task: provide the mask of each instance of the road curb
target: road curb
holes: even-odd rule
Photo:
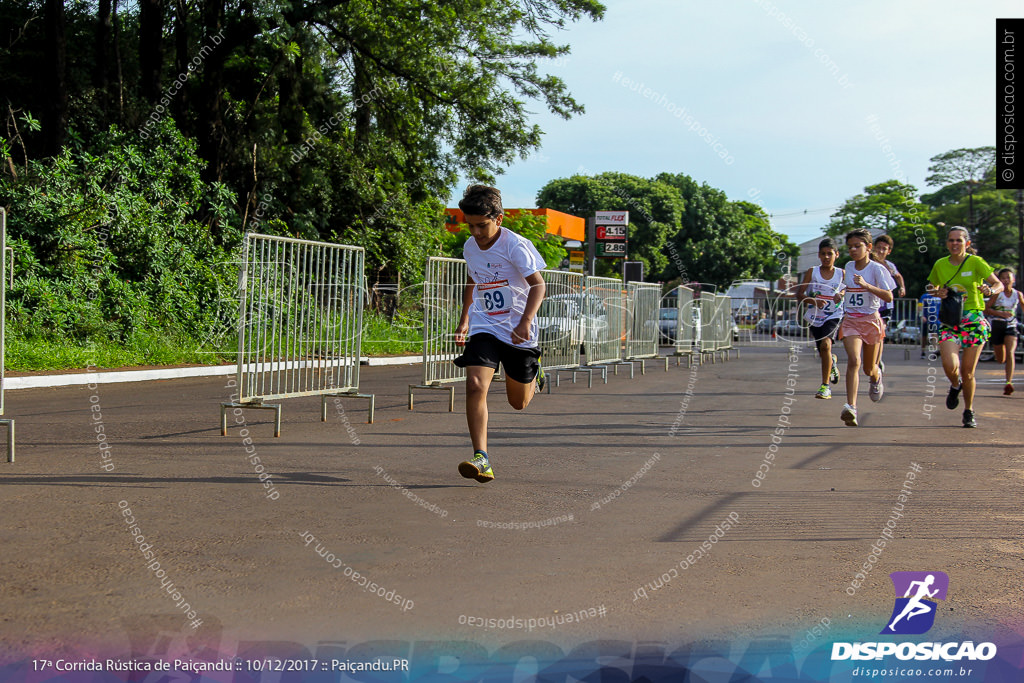
[[[237,365],[211,366],[117,371],[86,372],[51,375],[34,375],[18,377],[7,377],[3,379],[3,387],[5,391],[34,388],[43,388],[97,384],[161,380],[194,377],[203,377],[233,375],[237,373]],[[422,356],[401,356],[397,357],[361,357],[360,365],[377,366],[412,364],[422,363]]]

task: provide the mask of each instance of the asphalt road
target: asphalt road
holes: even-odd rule
[[[274,439],[269,411],[249,411],[221,437],[218,404],[232,392],[221,377],[8,392],[6,413],[17,420],[18,462],[0,465],[3,553],[0,634],[7,658],[45,652],[157,655],[246,651],[255,640],[285,653],[329,651],[332,643],[445,638],[491,646],[530,638],[569,646],[598,639],[677,641],[774,635],[795,640],[824,622],[831,637],[878,632],[893,606],[892,570],[941,570],[950,575],[950,595],[931,635],[1019,628],[1022,611],[1024,452],[1024,396],[1002,397],[999,365],[981,364],[977,430],[960,428],[960,413],[944,409],[945,383],[936,364],[887,349],[887,394],[874,405],[861,390],[861,427],[847,429],[838,418],[843,399],[815,400],[819,363],[808,348],[789,358],[785,348],[749,349],[727,362],[610,375],[607,383],[563,382],[520,413],[505,404],[501,385],[492,386],[490,450],[497,480],[485,485],[460,478],[455,465],[470,455],[461,386],[453,414],[444,392],[417,391],[415,411],[406,409],[408,384],[419,382],[419,366],[364,367],[361,388],[377,395],[377,421],[366,425],[365,400],[332,402],[327,423],[320,423],[317,398],[285,399],[282,436]],[[111,449],[102,451],[96,437],[99,422]]]

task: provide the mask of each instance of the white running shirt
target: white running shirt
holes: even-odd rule
[[[893,278],[894,284],[894,288],[898,286],[895,283],[895,276],[899,274],[897,267],[891,261],[887,260],[883,263]],[[892,304],[884,301],[880,301],[880,310],[885,311],[893,308]]]
[[[833,298],[836,293],[841,290],[844,276],[844,269],[835,267],[833,275],[828,281],[820,275],[820,266],[813,266],[811,280],[808,284],[805,296],[824,298],[829,300],[824,308],[809,305],[804,317],[812,326],[819,326],[831,319],[841,318],[843,314],[842,304],[836,305]]]
[[[856,317],[870,316],[877,312],[881,303],[881,299],[864,288],[854,284],[854,275],[861,275],[867,283],[874,287],[890,291],[896,287],[894,280],[886,267],[876,261],[870,260],[863,270],[858,270],[852,261],[845,266],[844,282],[846,289],[844,300],[844,307],[846,314]]]
[[[505,343],[523,348],[535,348],[538,344],[537,324],[535,319],[531,325],[529,341],[519,344],[513,344],[511,332],[522,318],[530,288],[525,278],[545,267],[544,261],[530,240],[501,226],[500,233],[496,241],[485,251],[480,249],[473,237],[465,243],[463,254],[467,264],[469,275],[475,283],[474,295],[469,314],[469,334],[489,333]]]

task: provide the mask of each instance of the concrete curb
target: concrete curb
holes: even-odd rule
[[[237,373],[237,365],[212,366],[100,372],[87,372],[52,375],[40,375],[4,378],[3,387],[6,391],[19,389],[40,388],[110,383],[149,381],[193,377],[202,377],[231,375]],[[411,364],[422,363],[422,356],[401,356],[399,357],[362,357],[360,365],[377,366]]]

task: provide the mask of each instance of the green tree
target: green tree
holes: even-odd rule
[[[1013,264],[1016,260],[1017,241],[1016,236],[1017,214],[1014,190],[997,190],[995,180],[995,147],[952,150],[932,158],[927,184],[940,187],[934,193],[923,195],[921,200],[931,207],[933,222],[943,222],[947,227],[962,225],[970,227],[973,246],[987,260],[996,264]]]
[[[894,240],[894,248],[889,258],[899,269],[906,285],[907,296],[916,297],[923,293],[927,276],[935,260],[943,256],[945,252],[927,206],[916,200],[917,191],[914,186],[895,180],[888,181],[865,187],[864,192],[849,199],[834,213],[825,232],[842,243],[844,235],[855,228],[865,228],[886,233]]]
[[[662,275],[664,279],[679,278],[683,281],[700,281],[723,287],[738,279],[761,278],[773,279],[781,274],[780,260],[775,255],[781,251],[795,256],[799,249],[783,235],[772,230],[767,216],[760,207],[745,201],[733,202],[722,191],[697,182],[684,174],[661,173],[655,179],[676,188],[685,207],[678,230],[670,237],[668,249],[672,255],[671,262]]]
[[[538,193],[537,205],[584,217],[592,217],[597,210],[629,210],[628,243],[628,259],[642,261],[648,280],[658,279],[669,264],[669,259],[664,249],[667,237],[677,226],[683,210],[683,204],[676,190],[665,183],[622,173],[607,172],[593,176],[577,175],[548,182]],[[621,259],[599,259],[595,269],[598,275],[612,276],[621,273]]]
[[[417,260],[439,248],[441,236],[425,225],[437,225],[448,191],[460,173],[488,181],[515,159],[539,148],[542,131],[530,121],[534,102],[567,119],[583,111],[562,80],[542,72],[544,61],[566,55],[570,47],[553,42],[552,35],[569,22],[602,18],[604,6],[593,0],[453,0],[442,2],[335,0],[273,4],[217,0],[146,2],[118,9],[118,5],[14,0],[0,4],[0,25],[18,27],[18,36],[0,55],[0,86],[15,112],[44,114],[42,131],[25,135],[28,158],[55,154],[55,142],[65,138],[95,153],[96,133],[112,123],[150,137],[157,122],[174,112],[181,132],[196,140],[206,182],[224,182],[238,199],[233,216],[220,217],[210,226],[217,241],[260,209],[293,235],[358,243],[367,247],[370,271],[385,279],[423,270]],[[57,83],[55,90],[32,86],[38,82]],[[13,141],[0,147],[16,152]]]

